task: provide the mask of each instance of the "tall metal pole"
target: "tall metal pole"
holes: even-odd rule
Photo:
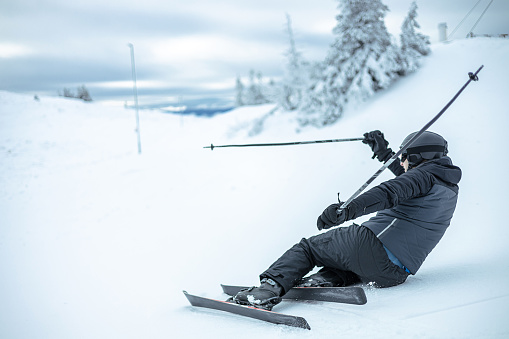
[[[138,146],[138,153],[141,154],[141,138],[140,133],[139,118],[138,97],[137,93],[136,76],[135,64],[134,53],[134,48],[133,44],[129,43],[128,42],[129,49],[130,47],[131,57],[132,72],[133,86],[133,93],[135,102],[136,116],[136,127]]]

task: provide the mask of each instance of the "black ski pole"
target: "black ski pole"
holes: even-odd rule
[[[210,148],[212,151],[214,148],[237,147],[248,147],[271,146],[278,146],[295,145],[308,144],[327,143],[340,142],[359,141],[365,138],[347,138],[343,139],[333,139],[325,140],[303,141],[294,142],[278,143],[272,143],[252,144],[248,144],[226,145],[220,145],[216,146],[212,145],[203,147],[204,148]]]
[[[443,109],[418,132],[404,145],[391,158],[385,162],[381,168],[370,178],[347,200],[341,205],[337,212],[338,214],[350,204],[352,200],[353,200],[362,193],[366,187],[370,184],[395,160],[418,138],[433,124],[437,121],[458,97],[469,84],[472,81],[478,81],[477,75],[481,70],[485,66],[481,64],[481,67],[474,73],[470,72],[468,73],[469,79],[450,101],[446,105]]]

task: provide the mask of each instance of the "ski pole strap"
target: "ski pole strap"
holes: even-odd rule
[[[463,86],[455,95],[437,115],[432,119],[404,145],[388,160],[384,163],[382,167],[357,190],[349,199],[344,202],[338,210],[337,213],[340,214],[343,209],[344,209],[370,184],[395,160],[417,139],[433,124],[437,121],[458,97],[469,84],[472,81],[478,81],[478,77],[477,75],[482,69],[485,65],[481,65],[479,69],[474,73],[470,72],[468,73],[469,79]]]
[[[483,64],[480,68],[475,74],[471,72],[468,73],[469,77],[472,81],[478,81],[478,78],[477,73],[484,67]]]

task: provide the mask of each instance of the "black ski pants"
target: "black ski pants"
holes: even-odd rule
[[[389,287],[403,283],[409,274],[390,260],[382,244],[374,234],[368,228],[354,224],[353,226],[335,228],[321,234],[302,240],[287,251],[263,273],[259,276],[271,278],[280,284],[284,289],[285,293],[316,266],[320,267],[329,268],[333,270],[351,272],[359,277],[365,283],[373,282],[380,287]]]

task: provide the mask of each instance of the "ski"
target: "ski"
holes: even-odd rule
[[[361,287],[294,287],[281,298],[291,300],[299,300],[320,301],[362,305],[367,303],[367,298],[364,291]],[[238,293],[239,291],[249,287],[242,286],[222,285],[223,292],[228,295],[232,296]]]
[[[311,329],[308,323],[304,318],[296,316],[284,314],[252,307],[203,297],[190,294],[186,291],[182,291],[187,298],[192,306],[218,310],[227,312],[275,324],[280,324],[295,327],[306,329]]]

